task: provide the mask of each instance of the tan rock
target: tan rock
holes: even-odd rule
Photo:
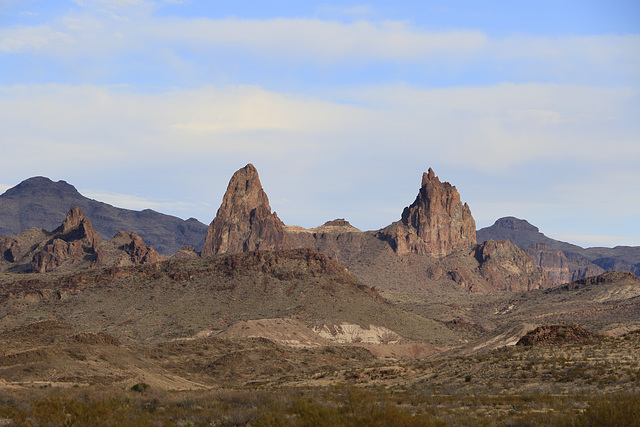
[[[130,259],[133,264],[144,264],[157,262],[161,260],[161,256],[155,250],[152,246],[146,245],[142,238],[137,233],[128,231],[121,231],[116,234],[113,240],[119,243],[119,248],[129,255]]]

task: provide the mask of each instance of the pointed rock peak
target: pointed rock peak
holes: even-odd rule
[[[94,229],[88,217],[85,217],[81,208],[76,206],[70,209],[60,227],[53,231],[53,234],[61,238],[66,241],[70,241],[84,239],[94,245],[101,240],[99,234]]]
[[[247,213],[256,208],[261,207],[265,208],[270,212],[271,210],[267,196],[262,187],[257,170],[253,164],[249,163],[244,167],[235,172],[230,181],[224,196],[222,204],[216,216],[224,216],[226,217],[233,216],[240,211]]]
[[[70,209],[66,216],[66,218],[62,224],[62,228],[63,228],[62,232],[66,232],[70,230],[79,226],[82,222],[85,217],[81,208],[76,206]]]
[[[257,250],[271,250],[288,248],[290,244],[285,234],[283,222],[271,210],[268,198],[262,187],[257,170],[251,163],[233,174],[216,216],[210,225],[202,252],[203,257],[219,253],[226,253],[243,252]]]
[[[435,174],[435,173],[432,168],[428,168],[428,172],[423,173],[421,187],[423,187],[429,182],[433,181],[439,183],[440,183],[439,179]]]
[[[470,246],[476,243],[475,223],[468,205],[462,203],[457,189],[448,182],[442,183],[430,167],[427,173],[423,173],[422,185],[414,203],[404,209],[400,223],[383,231],[381,235],[384,239],[388,240],[398,253],[412,252],[417,253],[427,253],[439,256],[447,255],[456,249]]]

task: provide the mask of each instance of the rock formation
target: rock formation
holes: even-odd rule
[[[421,187],[415,201],[403,211],[401,220],[380,231],[380,237],[388,241],[398,254],[408,253],[429,254],[436,256],[444,256],[457,249],[469,247],[476,244],[475,223],[468,205],[461,202],[459,193],[456,188],[447,182],[442,183],[430,167],[428,172],[423,174]]]
[[[80,207],[74,207],[67,214],[66,218],[60,227],[53,231],[48,241],[38,247],[33,256],[31,266],[34,272],[41,273],[55,270],[64,263],[74,264],[88,259],[93,265],[99,264],[103,256],[100,246],[101,240],[99,235],[93,228],[89,219],[85,217]]]
[[[586,343],[602,338],[591,332],[576,324],[572,325],[553,325],[541,326],[523,336],[516,344],[525,346],[544,345],[557,345],[571,343]]]
[[[41,229],[32,228],[14,237],[0,237],[0,271],[27,273],[42,273],[54,271],[66,271],[97,267],[118,266],[153,263],[161,260],[163,256],[158,254],[153,247],[146,245],[141,237],[133,232],[120,232],[111,240],[103,241],[97,231],[95,231],[90,220],[79,207],[74,207],[68,213],[62,224],[52,232]]]
[[[21,248],[20,242],[14,238],[6,236],[2,236],[0,239],[0,257],[9,262],[16,262]]]
[[[117,243],[117,247],[123,251],[129,256],[129,260],[134,264],[142,264],[158,262],[162,259],[152,246],[148,246],[138,234],[134,232],[124,231],[120,231],[112,240]]]
[[[474,256],[480,265],[479,269],[481,276],[491,284],[496,290],[513,291],[526,291],[550,287],[551,284],[543,269],[536,265],[527,254],[506,239],[501,241],[490,240],[476,246],[474,250]]]
[[[455,187],[438,179],[432,169],[423,174],[421,189],[414,203],[403,211],[401,220],[381,230],[364,232],[354,227],[344,219],[337,219],[311,229],[295,226],[285,226],[271,210],[254,166],[248,165],[233,175],[216,216],[209,228],[202,255],[293,248],[313,248],[345,266],[368,284],[384,290],[419,291],[521,291],[549,287],[548,279],[543,270],[533,264],[529,256],[509,242],[493,242],[476,248],[475,235],[475,222],[467,205],[462,203]]]
[[[24,181],[0,195],[0,235],[15,236],[31,228],[41,228],[50,231],[59,226],[70,209],[75,206],[80,207],[85,215],[91,218],[94,229],[104,238],[111,238],[120,230],[134,231],[161,254],[170,255],[176,252],[184,245],[193,245],[199,252],[206,236],[207,226],[192,218],[187,220],[159,213],[149,209],[138,211],[118,208],[86,197],[79,193],[74,186],[63,181],[54,182],[44,177],[33,177]]]
[[[577,254],[570,254],[571,259],[561,251],[551,249],[547,243],[536,243],[523,249],[531,257],[535,265],[542,267],[548,276],[553,287],[562,284],[570,282],[586,277],[602,274],[605,270],[592,263],[587,259]]]
[[[202,251],[202,256],[209,256],[220,253],[227,253],[244,252],[258,250],[273,250],[286,249],[291,247],[284,225],[275,212],[272,214],[268,198],[261,185],[257,170],[252,164],[248,164],[233,175],[230,181],[221,205],[208,229],[206,239]]]

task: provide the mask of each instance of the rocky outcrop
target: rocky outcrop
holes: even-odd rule
[[[568,283],[585,277],[603,274],[604,270],[578,254],[569,253],[569,256],[558,250],[552,250],[547,243],[537,243],[529,246],[524,249],[527,254],[531,257],[535,265],[539,266],[544,269],[548,276],[552,286]]]
[[[9,262],[13,263],[17,261],[21,248],[20,242],[14,238],[6,236],[2,236],[0,239],[0,257]]]
[[[52,232],[34,228],[26,231],[12,238],[8,237],[0,237],[0,271],[20,273],[42,273],[56,271],[78,270],[87,268],[146,264],[160,261],[164,258],[151,246],[146,245],[142,238],[134,232],[120,232],[111,240],[103,241],[97,231],[95,231],[90,220],[79,207],[74,207],[68,213],[62,224]]]
[[[162,259],[152,246],[146,245],[142,238],[136,232],[121,231],[112,239],[118,243],[118,248],[125,252],[129,257],[130,261],[134,264],[144,264],[157,262]]]
[[[194,247],[190,245],[187,245],[183,247],[177,253],[171,256],[171,259],[194,259],[199,258],[199,254],[196,251]]]
[[[380,231],[379,237],[389,242],[398,254],[408,253],[429,254],[436,256],[444,256],[457,249],[469,247],[476,244],[475,223],[468,205],[461,202],[459,193],[456,188],[447,182],[442,183],[431,168],[428,172],[423,174],[421,187],[415,201],[403,211],[401,220]]]
[[[284,225],[275,212],[272,214],[268,198],[261,185],[256,168],[251,163],[233,174],[223,198],[223,202],[209,227],[202,251],[202,256],[209,256],[220,253],[232,253],[259,250],[277,250],[290,248],[291,244],[286,234]]]
[[[63,263],[73,264],[88,260],[91,265],[99,264],[102,258],[102,252],[100,248],[101,239],[99,235],[93,228],[89,219],[85,217],[80,207],[74,207],[68,213],[62,225],[52,232],[49,240],[39,246],[32,257],[31,266],[33,272],[40,273],[57,270]]]
[[[286,248],[313,248],[346,267],[369,285],[385,290],[420,291],[521,291],[549,287],[548,279],[543,270],[533,265],[529,256],[507,241],[489,243],[476,248],[475,235],[475,222],[467,205],[462,203],[455,187],[438,179],[432,169],[423,174],[421,189],[413,204],[404,209],[401,220],[379,231],[362,232],[344,219],[335,219],[313,229],[284,225],[271,210],[255,169],[251,164],[235,173],[231,180],[215,219],[210,226],[202,256],[208,256],[223,252],[233,253]]]
[[[572,343],[587,343],[598,339],[601,337],[577,325],[550,325],[546,326],[541,326],[523,336],[516,344],[525,346],[544,345],[554,345]]]
[[[512,291],[527,291],[536,289],[547,288],[551,286],[549,279],[543,269],[535,265],[530,257],[523,251],[506,239],[501,241],[490,240],[476,246],[473,253],[479,264],[479,271],[482,277],[490,283],[495,290]]]
[[[622,283],[628,283],[634,286],[640,286],[640,278],[630,272],[624,271],[613,271],[609,272],[606,272],[597,276],[586,277],[564,285],[557,290],[574,290],[593,286],[617,284]]]

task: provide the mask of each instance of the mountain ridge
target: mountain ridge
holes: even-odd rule
[[[148,209],[138,211],[120,208],[83,196],[74,186],[62,180],[55,182],[43,176],[36,176],[25,180],[0,195],[0,235],[14,236],[33,227],[41,228],[52,231],[63,221],[67,212],[74,207],[80,207],[86,216],[90,217],[94,227],[103,238],[110,239],[122,230],[134,231],[163,255],[170,255],[176,253],[185,245],[190,245],[199,250],[204,242],[207,226],[194,219],[185,220]]]
[[[492,226],[484,227],[476,232],[478,241],[504,239],[508,239],[522,249],[526,251],[544,268],[548,271],[556,270],[558,277],[555,284],[565,283],[592,275],[600,274],[606,271],[629,271],[640,276],[640,246],[617,246],[613,248],[599,247],[584,248],[574,244],[553,239],[541,233],[537,227],[531,224],[526,220],[513,217],[501,217]]]

